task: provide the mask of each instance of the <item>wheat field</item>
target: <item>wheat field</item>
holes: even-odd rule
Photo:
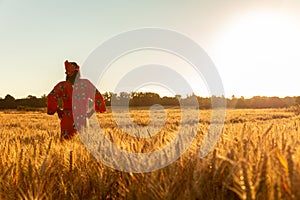
[[[226,111],[226,118],[222,135],[215,147],[206,157],[200,158],[199,149],[210,124],[211,110],[201,110],[199,123],[196,136],[189,147],[180,158],[164,168],[145,173],[134,173],[118,171],[103,164],[93,157],[82,143],[77,134],[71,141],[61,142],[59,136],[59,121],[56,115],[51,117],[43,112],[26,112],[6,111],[0,112],[0,175],[0,199],[218,199],[300,199],[299,137],[300,119],[298,108],[290,108],[288,109],[252,109],[238,110],[230,109]],[[161,130],[151,138],[139,138],[128,134],[119,128],[111,112],[97,115],[101,128],[109,140],[119,147],[130,152],[144,153],[162,148],[174,138],[180,126],[180,109],[165,109],[166,122]],[[130,110],[130,115],[133,121],[140,126],[146,126],[150,123],[149,110]],[[188,125],[184,125],[186,133],[192,131]],[[149,159],[147,165],[155,164],[156,160]]]

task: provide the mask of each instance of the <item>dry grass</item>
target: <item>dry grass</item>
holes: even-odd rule
[[[176,161],[164,168],[148,173],[126,173],[112,169],[97,161],[86,149],[77,135],[73,140],[62,144],[59,140],[59,122],[56,116],[49,116],[43,113],[36,113],[0,112],[0,151],[0,199],[300,199],[299,152],[299,139],[300,117],[291,110],[286,109],[248,110],[228,110],[222,136],[215,148],[207,157],[200,159],[198,150],[209,125],[210,111],[201,111],[201,118],[198,128],[196,137],[188,150]],[[127,151],[144,153],[162,148],[173,139],[180,125],[180,110],[169,109],[166,116],[167,122],[160,132],[150,138],[138,138],[129,135],[119,129],[110,112],[98,116],[101,126],[108,138],[118,146]],[[130,115],[136,123],[142,126],[150,124],[149,111],[133,110]],[[191,131],[187,123],[184,127],[187,132]],[[156,160],[146,160],[150,164],[155,164]]]

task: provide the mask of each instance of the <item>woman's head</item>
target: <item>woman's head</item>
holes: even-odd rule
[[[66,77],[66,81],[70,82],[71,84],[75,84],[74,83],[77,77],[78,79],[80,75],[79,70],[80,69],[79,64],[78,66],[76,62],[69,62],[67,59],[64,64],[65,64],[65,68],[66,72],[65,71]]]
[[[78,64],[75,62],[70,62],[67,60],[66,59],[65,64],[64,62],[66,72],[65,73],[70,76],[72,76],[76,71],[78,72],[80,68]]]

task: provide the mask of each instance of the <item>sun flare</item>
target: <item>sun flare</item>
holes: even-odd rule
[[[225,79],[233,79],[229,81],[236,84],[239,80],[240,87],[244,87],[243,91],[247,97],[247,92],[251,90],[251,84],[258,84],[262,86],[262,91],[252,91],[253,95],[262,93],[268,95],[275,92],[275,87],[283,87],[283,85],[273,85],[274,91],[272,91],[272,86],[268,83],[275,82],[284,81],[283,72],[288,75],[290,80],[286,80],[287,83],[292,79],[300,63],[298,58],[298,54],[300,49],[300,25],[292,17],[286,14],[278,13],[254,13],[241,16],[225,29],[220,35],[215,45],[216,52],[215,57],[218,66]],[[240,73],[247,76],[237,77]],[[238,75],[233,78],[233,74]]]
[[[299,44],[299,29],[293,24],[291,20],[288,16],[276,14],[253,14],[240,19],[238,21],[224,37],[224,41],[228,52],[234,52],[235,54],[242,55],[244,54],[249,55],[255,55],[259,57],[279,55],[280,56],[285,55],[289,52],[294,52],[292,51],[299,47],[295,44]],[[287,52],[287,48],[289,51]]]

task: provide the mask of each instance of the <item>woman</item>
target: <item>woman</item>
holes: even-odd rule
[[[59,82],[49,94],[47,97],[47,114],[52,115],[57,112],[58,116],[61,120],[61,139],[70,139],[74,136],[78,129],[86,125],[86,117],[90,117],[95,111],[102,113],[106,111],[106,106],[103,97],[93,84],[89,80],[80,78],[79,66],[74,62],[69,62],[66,60],[64,64],[66,72],[66,81]],[[88,106],[90,101],[94,102],[94,107],[88,114]],[[76,118],[76,125],[74,122],[73,114]]]

